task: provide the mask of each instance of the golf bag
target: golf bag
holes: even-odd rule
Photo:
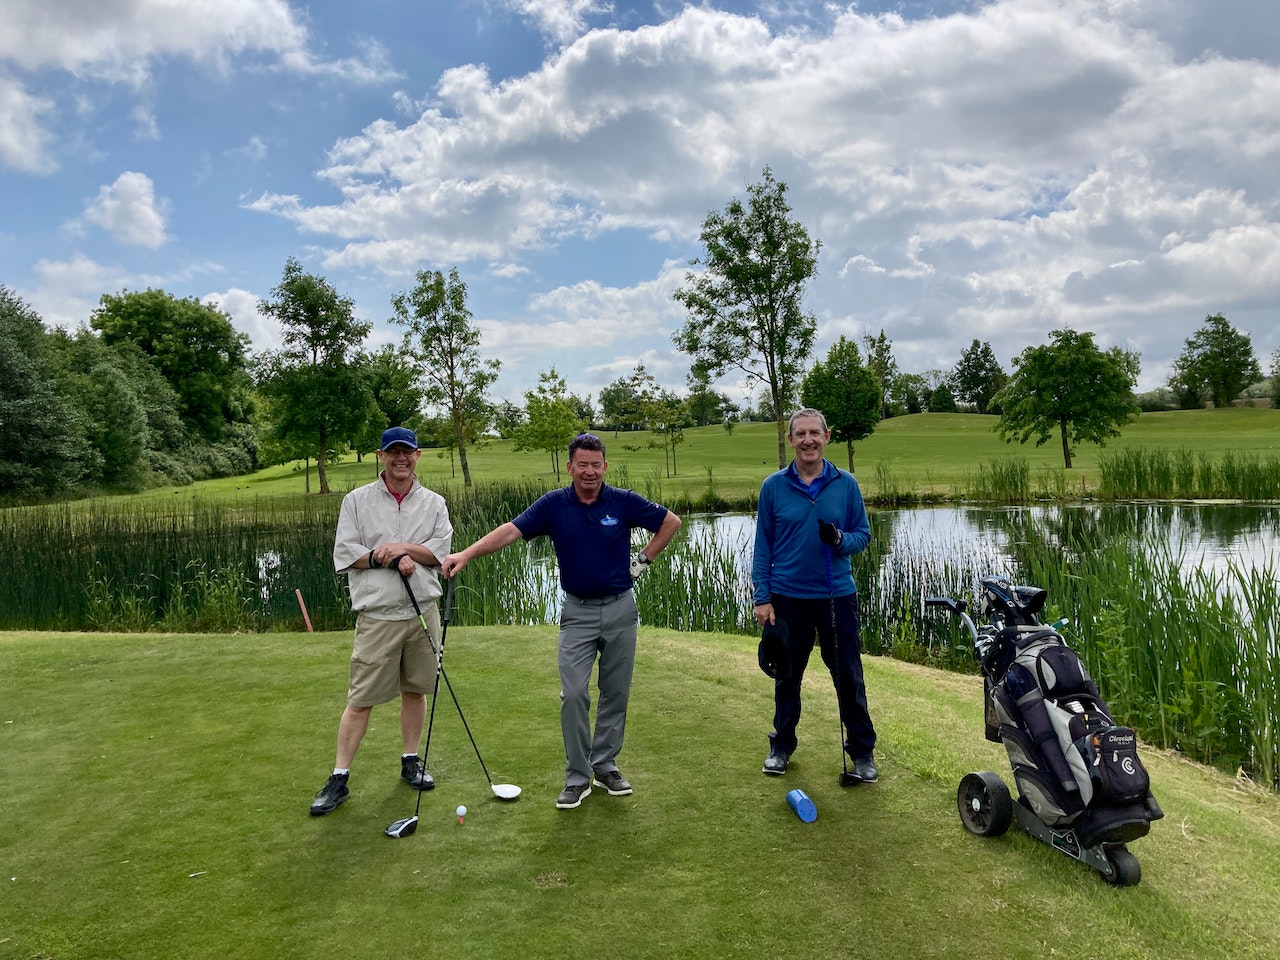
[[[1048,827],[1072,829],[1083,845],[1124,843],[1147,835],[1151,822],[1164,816],[1150,790],[1149,777],[1139,756],[1135,731],[1115,723],[1086,667],[1055,628],[1036,619],[1047,598],[1045,589],[1015,585],[1001,577],[983,578],[982,625],[973,645],[985,677],[987,738],[1004,744],[1021,801]]]

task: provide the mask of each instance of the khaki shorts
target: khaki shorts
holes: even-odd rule
[[[437,604],[424,605],[423,616],[430,632],[430,643],[418,619],[391,621],[377,619],[361,614],[357,617],[353,650],[350,663],[348,705],[357,708],[371,707],[390,701],[402,693],[431,694],[436,688],[436,656],[441,628]]]

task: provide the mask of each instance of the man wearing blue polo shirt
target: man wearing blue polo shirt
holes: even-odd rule
[[[549,535],[556,553],[564,596],[560,622],[558,661],[561,683],[561,723],[566,756],[566,784],[556,801],[557,809],[575,809],[590,792],[593,783],[615,796],[632,794],[631,784],[620,774],[616,758],[622,747],[636,648],[638,616],[632,583],[668,544],[682,523],[674,513],[629,490],[605,485],[605,444],[594,434],[581,434],[570,443],[567,469],[572,485],[546,493],[512,521],[502,524],[462,551],[449,555],[440,566],[444,577],[454,577],[470,560],[491,554],[523,539]],[[590,677],[599,658],[597,713],[594,736],[590,724]],[[653,536],[639,552],[631,552],[631,530],[637,527],[648,530]]]

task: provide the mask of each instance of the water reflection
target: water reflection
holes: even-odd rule
[[[1076,555],[1120,542],[1138,545],[1152,535],[1170,544],[1184,569],[1225,570],[1229,563],[1249,570],[1263,565],[1280,552],[1280,506],[1251,504],[1136,504],[1116,505],[1056,505],[1012,507],[954,506],[872,511],[873,551],[879,560],[932,557],[929,567],[955,566],[996,573],[1010,573],[1016,548],[1033,538],[1053,544],[1066,554]],[[749,579],[754,531],[754,515],[695,516],[687,519],[683,534],[697,542],[715,543],[735,556]],[[891,564],[875,563],[881,574]]]

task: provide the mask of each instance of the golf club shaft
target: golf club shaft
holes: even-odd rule
[[[843,673],[834,597],[834,585],[831,564],[831,559],[834,548],[826,546],[827,577],[829,590],[829,610],[832,648],[836,664],[835,687],[840,726],[840,749],[842,761],[842,782],[848,779],[848,760],[846,747],[847,733],[844,720],[842,688]]]
[[[440,646],[437,656],[437,669],[439,675],[444,681],[486,778],[492,789],[493,783],[451,683],[443,666],[444,641],[451,612],[454,582],[450,577],[446,582],[445,609],[442,618],[442,632]],[[408,579],[402,576],[402,581],[421,624],[426,632],[426,623],[417,600]],[[434,715],[435,700],[433,697],[432,715]]]

